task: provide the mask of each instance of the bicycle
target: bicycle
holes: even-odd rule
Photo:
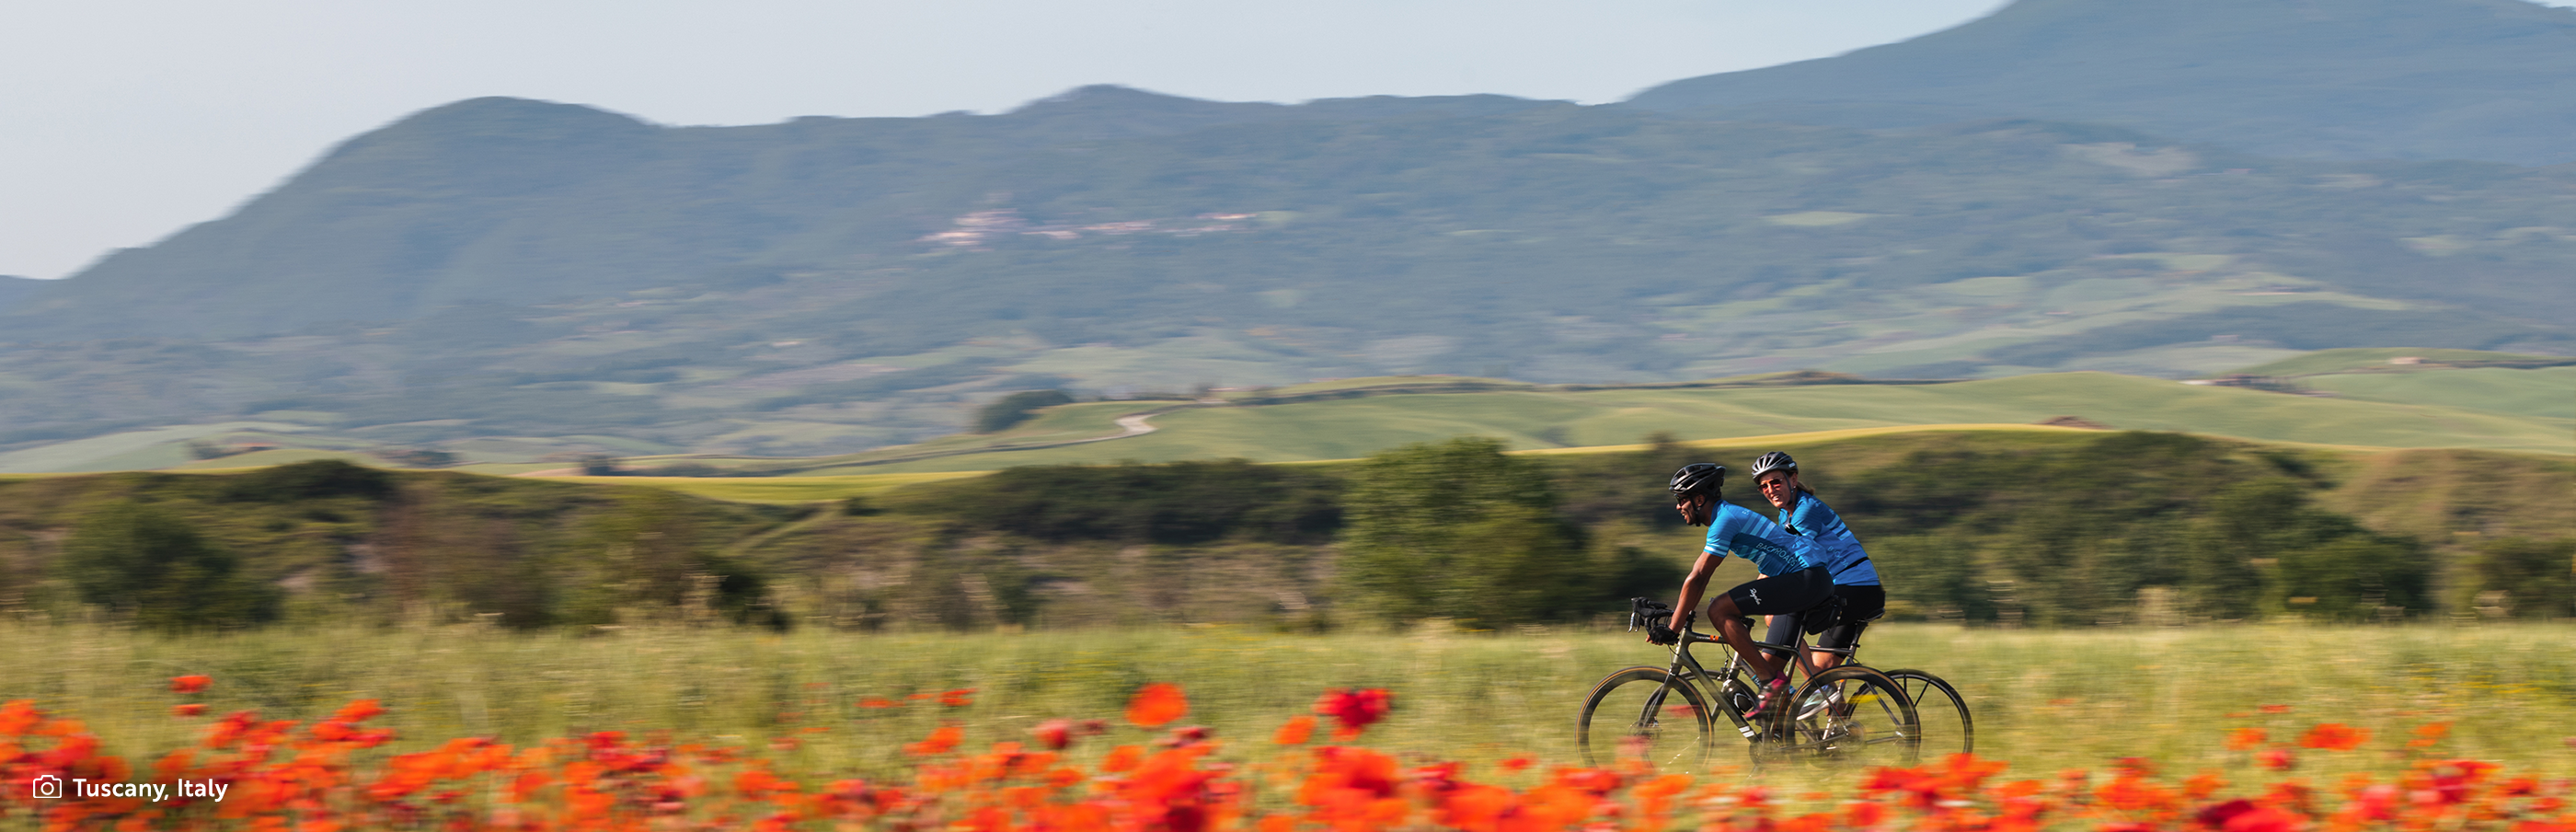
[[[1721,714],[1751,746],[1756,764],[1800,760],[1903,766],[1915,766],[1927,739],[1914,692],[1935,707],[1936,751],[1949,751],[1949,731],[1956,730],[1959,752],[1971,748],[1973,728],[1965,702],[1947,682],[1919,669],[1885,672],[1857,663],[1856,648],[1807,648],[1803,633],[1786,645],[1755,642],[1763,647],[1796,651],[1815,649],[1843,656],[1846,662],[1810,677],[1784,704],[1759,717],[1746,717],[1758,700],[1748,664],[1731,650],[1721,673],[1711,673],[1690,654],[1690,645],[1723,642],[1690,628],[1692,615],[1686,614],[1668,667],[1641,665],[1616,670],[1598,682],[1584,704],[1577,727],[1577,742],[1586,765],[1602,765],[1610,741],[1618,746],[1616,753],[1640,758],[1655,768],[1701,769],[1707,761]],[[1671,615],[1669,606],[1643,598],[1632,599],[1629,631]],[[1668,704],[1676,692],[1683,704]],[[1793,660],[1789,673],[1802,669]]]

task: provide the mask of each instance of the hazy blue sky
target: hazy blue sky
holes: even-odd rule
[[[587,104],[670,124],[757,124],[803,115],[908,116],[955,110],[999,111],[1079,85],[1108,82],[1209,99],[1296,102],[1320,97],[1489,93],[1606,103],[1667,80],[1830,55],[1944,29],[1991,11],[2001,0],[1307,0],[1297,3],[1152,0],[737,0],[725,3],[646,0],[84,0],[69,2],[0,3],[0,273],[49,278],[69,275],[113,247],[145,245],[195,222],[214,219],[303,166],[336,142],[418,110],[473,96],[506,95]]]

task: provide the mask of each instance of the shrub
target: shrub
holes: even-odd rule
[[[974,427],[976,433],[995,433],[1009,428],[1029,419],[1035,410],[1072,403],[1074,399],[1062,390],[1040,390],[1012,393],[987,405],[978,412]]]
[[[1009,532],[1048,541],[1089,540],[1176,544],[1202,543],[1234,537],[1285,543],[1322,542],[1336,530],[1341,515],[1334,499],[1342,484],[1333,477],[1300,468],[1258,465],[1240,459],[1159,464],[1031,466],[1009,469],[990,476],[922,487],[905,496],[907,505],[970,527]]]
[[[335,459],[323,459],[277,466],[228,478],[219,495],[224,501],[281,503],[344,496],[354,496],[374,500],[391,496],[394,482],[386,472]]]
[[[2576,616],[2576,539],[2539,540],[2512,537],[2482,546],[2472,566],[2480,591],[2493,594],[2494,603],[2478,605],[2500,607],[2513,616],[2550,618]]]
[[[1558,516],[1548,473],[1535,462],[1504,455],[1502,442],[1487,438],[1462,438],[1440,443],[1417,443],[1375,455],[1361,466],[1345,502],[1348,518],[1341,574],[1352,599],[1385,621],[1399,622],[1428,617],[1449,617],[1484,626],[1561,618],[1594,606],[1606,577],[1588,567],[1582,530]]]
[[[63,568],[83,601],[131,614],[138,625],[160,629],[263,623],[276,617],[280,598],[274,589],[241,573],[235,556],[204,539],[182,521],[153,507],[129,502],[107,506],[79,525],[65,542]]]

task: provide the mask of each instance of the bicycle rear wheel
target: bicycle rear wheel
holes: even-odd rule
[[[1577,727],[1577,742],[1584,765],[1598,767],[1622,758],[1639,758],[1660,771],[1694,772],[1704,768],[1712,734],[1711,711],[1696,688],[1659,667],[1637,666],[1616,671],[1597,683],[1583,705]]]
[[[1917,764],[1922,739],[1915,709],[1897,682],[1884,673],[1864,666],[1846,665],[1819,674],[1797,691],[1786,710],[1765,720],[1766,730],[1780,755],[1794,760],[1841,765],[1912,767]]]
[[[1914,705],[1920,724],[1922,754],[1936,757],[1973,751],[1974,727],[1970,709],[1958,691],[1943,679],[1922,670],[1900,669],[1887,672]]]

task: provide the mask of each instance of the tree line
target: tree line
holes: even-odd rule
[[[1713,454],[1660,438],[1631,453],[1513,456],[1496,439],[1464,438],[1395,448],[1349,465],[1259,465],[1239,460],[1024,468],[912,487],[823,509],[722,503],[658,490],[375,470],[324,460],[218,477],[135,474],[0,483],[0,605],[66,612],[86,608],[159,629],[247,626],[283,621],[421,616],[539,628],[661,620],[870,628],[1085,625],[1215,620],[1311,627],[1401,625],[1437,618],[1475,629],[1590,620],[1621,608],[1624,597],[1671,595],[1697,548],[1662,487],[1671,469]],[[1893,437],[1798,450],[1818,495],[1843,514],[1877,560],[1896,618],[2049,627],[2295,618],[2352,622],[2403,620],[2438,613],[2555,618],[2576,615],[2576,537],[2506,537],[2461,548],[2380,531],[2318,504],[2338,475],[2311,454],[2181,435],[2131,432],[2093,435]],[[1739,470],[1727,498],[1769,514]]]

